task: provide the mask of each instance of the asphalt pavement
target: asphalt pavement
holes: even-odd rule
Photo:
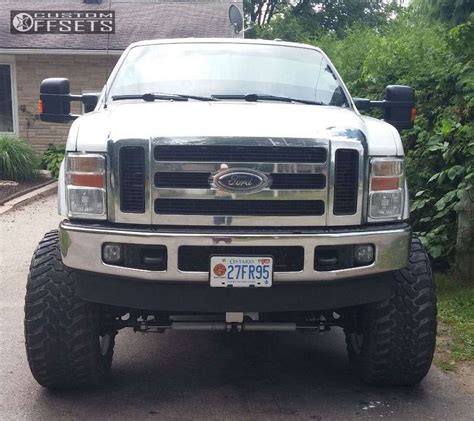
[[[349,369],[342,332],[336,329],[324,335],[301,333],[249,333],[232,335],[223,333],[171,332],[164,334],[145,334],[123,331],[118,335],[112,374],[104,385],[97,389],[62,392],[51,392],[38,385],[30,374],[24,348],[23,325],[23,303],[27,272],[32,253],[44,233],[56,227],[60,219],[56,214],[56,197],[52,196],[0,216],[0,420],[108,419],[213,420],[339,420],[359,419],[436,420],[474,420],[474,400],[454,379],[434,367],[422,384],[414,388],[372,388],[361,384]]]

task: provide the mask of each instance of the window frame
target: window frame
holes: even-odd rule
[[[18,112],[17,93],[16,68],[16,61],[14,56],[6,55],[0,55],[0,65],[6,65],[10,67],[11,90],[12,100],[12,106],[13,128],[13,132],[8,132],[0,131],[0,135],[11,135],[18,136],[19,130]]]

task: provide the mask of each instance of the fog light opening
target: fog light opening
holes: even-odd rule
[[[108,264],[118,264],[122,262],[123,256],[123,249],[121,244],[112,243],[108,243],[103,245],[102,256],[103,261]]]
[[[365,244],[361,245],[356,245],[354,249],[354,259],[356,263],[357,264],[361,265],[365,265],[369,264],[373,262],[375,257],[375,249],[373,245],[369,244]]]

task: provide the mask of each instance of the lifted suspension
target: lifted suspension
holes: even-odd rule
[[[179,330],[239,332],[264,331],[310,331],[323,333],[329,331],[332,326],[343,326],[343,318],[339,313],[329,312],[307,315],[303,317],[291,318],[261,317],[258,313],[229,312],[224,314],[208,315],[178,315],[146,314],[131,312],[123,316],[116,318],[114,326],[117,330],[128,327],[137,332],[148,333],[152,332],[163,333],[167,330]]]

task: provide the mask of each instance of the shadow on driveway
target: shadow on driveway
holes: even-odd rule
[[[316,333],[248,333],[240,334],[168,332],[164,335],[124,332],[119,335],[113,372],[110,379],[100,388],[88,391],[52,392],[41,390],[36,398],[42,409],[39,413],[45,417],[53,415],[51,408],[62,409],[64,416],[95,417],[101,418],[156,417],[167,419],[346,419],[394,417],[398,419],[421,418],[442,419],[456,415],[456,419],[468,419],[472,405],[466,395],[460,406],[460,395],[455,396],[458,402],[453,402],[450,395],[436,385],[441,375],[445,383],[449,380],[436,371],[418,387],[381,389],[368,387],[359,382],[350,369],[346,356],[343,334],[338,328],[323,336]]]

